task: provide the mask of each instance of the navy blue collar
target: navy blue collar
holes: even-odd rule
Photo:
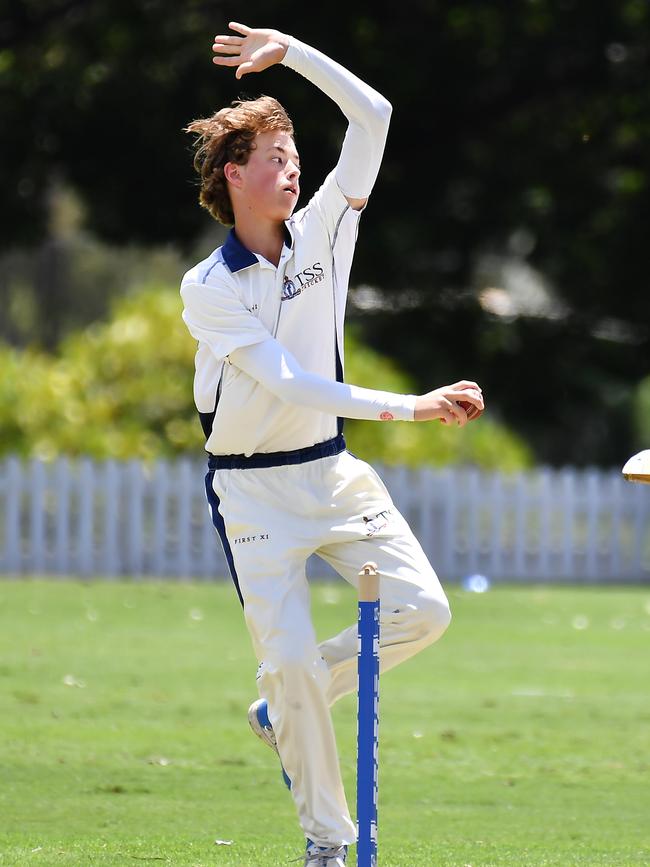
[[[259,263],[256,255],[243,245],[237,236],[233,227],[228,234],[227,238],[221,249],[224,261],[232,274]],[[293,245],[293,237],[286,223],[285,224],[285,245],[291,248]]]
[[[233,227],[228,234],[226,241],[222,247],[222,252],[223,258],[227,266],[232,273],[237,272],[258,263],[257,257],[240,242]]]

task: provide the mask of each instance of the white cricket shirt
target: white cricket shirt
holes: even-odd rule
[[[287,451],[311,446],[337,436],[340,423],[333,415],[282,401],[255,380],[228,362],[228,355],[236,349],[264,341],[271,335],[291,352],[303,369],[331,380],[343,381],[343,330],[347,290],[360,212],[352,209],[339,188],[333,171],[307,205],[286,221],[287,237],[278,267],[243,246],[232,229],[224,245],[185,274],[181,284],[184,321],[199,343],[195,359],[194,397],[206,437],[206,451],[215,455],[245,454]]]

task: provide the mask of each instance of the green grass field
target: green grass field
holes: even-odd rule
[[[230,585],[43,582],[0,582],[0,865],[132,865],[145,862],[178,865],[281,866],[302,855],[303,840],[274,755],[249,733],[245,712],[254,695],[255,664],[236,597]],[[650,590],[531,589],[498,589],[482,596],[450,591],[454,620],[443,641],[381,679],[380,867],[543,866],[650,865],[650,709],[649,694]],[[357,616],[355,598],[342,583],[313,585],[314,617],[323,638]],[[349,801],[354,804],[356,700],[348,696],[333,710]]]

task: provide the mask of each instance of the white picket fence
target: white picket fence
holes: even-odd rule
[[[478,572],[494,581],[645,582],[650,581],[650,487],[626,483],[618,471],[540,470],[509,475],[468,469],[432,470],[377,467],[399,508],[404,513],[442,579],[453,581]],[[215,579],[229,575],[221,547],[210,520],[204,490],[205,463],[186,459],[153,463],[81,460],[47,463],[9,458],[0,463],[0,576],[49,575],[95,577],[148,576]],[[310,562],[310,575],[332,574],[329,568],[319,560]]]

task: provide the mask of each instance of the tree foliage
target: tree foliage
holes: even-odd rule
[[[152,287],[116,303],[110,320],[70,335],[55,358],[39,352],[0,347],[0,427],[3,432],[2,451],[50,459],[60,454],[126,458],[134,456],[145,458],[191,452],[200,453],[204,441],[192,399],[193,362],[196,345],[180,319],[181,303],[177,292]],[[366,458],[392,464],[472,463],[486,467],[519,468],[530,462],[530,454],[523,444],[488,416],[460,431],[424,424],[380,424],[348,422],[347,432],[350,448]],[[362,345],[350,334],[347,344],[347,378],[354,383],[410,393],[412,385],[393,363]]]
[[[642,380],[638,387],[636,396],[635,409],[635,423],[637,435],[637,445],[646,448],[650,448],[650,375]]]

